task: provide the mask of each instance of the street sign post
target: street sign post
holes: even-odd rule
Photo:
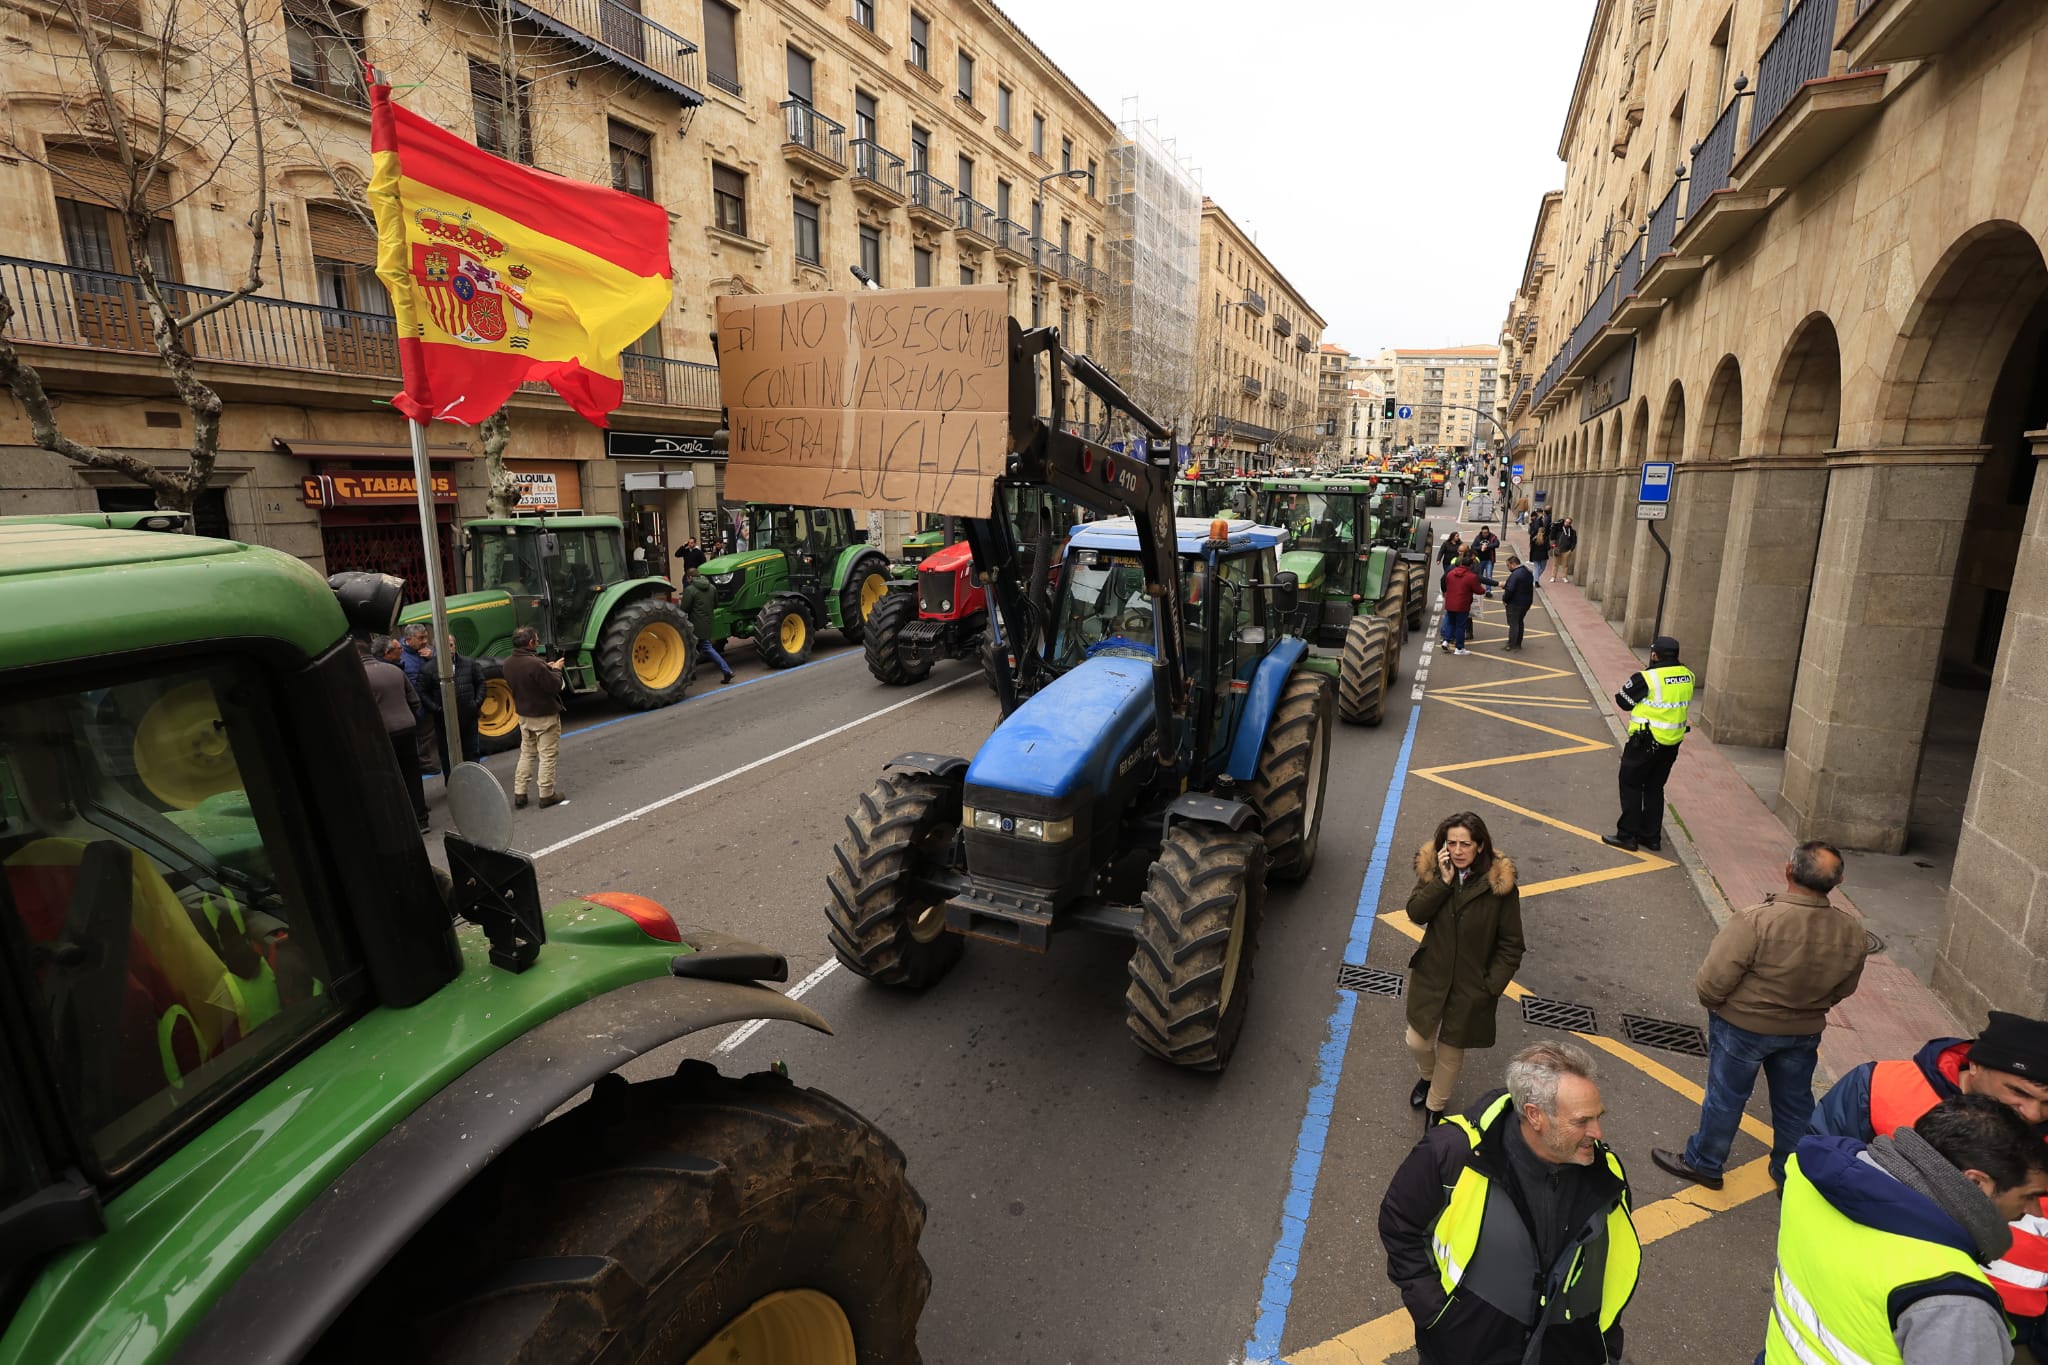
[[[1674,465],[1667,462],[1645,463],[1642,467],[1638,501],[1643,504],[1668,504],[1671,499]]]
[[[1648,532],[1664,556],[1664,568],[1652,630],[1652,635],[1661,634],[1663,610],[1665,606],[1672,560],[1671,549],[1657,532],[1657,522],[1668,519],[1671,506],[1675,466],[1669,462],[1646,462],[1641,468],[1638,501],[1637,518],[1646,524]]]
[[[1403,405],[1397,408],[1397,418],[1404,421],[1413,419],[1413,406]]]
[[[1512,480],[1518,483],[1523,479],[1524,473],[1524,466],[1521,462],[1516,462],[1511,465],[1510,472]]]
[[[1638,521],[1659,521],[1668,519],[1669,505],[1664,503],[1638,503],[1637,517]]]

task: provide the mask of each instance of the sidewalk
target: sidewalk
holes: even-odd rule
[[[1792,837],[1724,753],[1697,729],[1685,741],[1666,793],[1672,816],[1670,833],[1684,862],[1706,876],[1695,878],[1724,903],[1717,920],[1732,910],[1760,902],[1767,893],[1782,890],[1785,852],[1792,846]],[[1831,1011],[1820,1050],[1822,1066],[1831,1080],[1864,1061],[1909,1057],[1931,1037],[1970,1035],[1924,983],[1884,952],[1869,957],[1857,993]],[[1630,649],[1576,584],[1545,583],[1537,596],[1573,649],[1597,694],[1609,696],[1629,674],[1644,666],[1646,657]],[[1838,890],[1835,901],[1855,910],[1851,896]],[[1526,553],[1526,534],[1517,531],[1518,551]],[[1619,715],[1610,703],[1610,722],[1620,731]]]

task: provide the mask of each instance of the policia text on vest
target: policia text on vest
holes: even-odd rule
[[[1694,671],[1679,662],[1679,641],[1661,635],[1653,643],[1649,667],[1632,675],[1615,695],[1616,703],[1629,711],[1629,726],[1618,775],[1621,810],[1614,836],[1603,836],[1603,842],[1627,850],[1661,850],[1665,784],[1689,727],[1687,723],[1696,685]]]

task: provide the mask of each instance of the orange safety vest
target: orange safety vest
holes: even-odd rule
[[[1908,1127],[1940,1103],[1940,1097],[1919,1066],[1913,1060],[1888,1060],[1874,1063],[1870,1084],[1870,1120],[1874,1136],[1888,1137],[1900,1127]]]

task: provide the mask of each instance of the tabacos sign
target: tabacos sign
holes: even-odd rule
[[[417,501],[417,482],[412,473],[338,473],[307,476],[302,479],[302,498],[307,505],[324,508],[412,504]],[[432,476],[432,497],[436,503],[452,503],[457,499],[453,475],[437,473]]]

